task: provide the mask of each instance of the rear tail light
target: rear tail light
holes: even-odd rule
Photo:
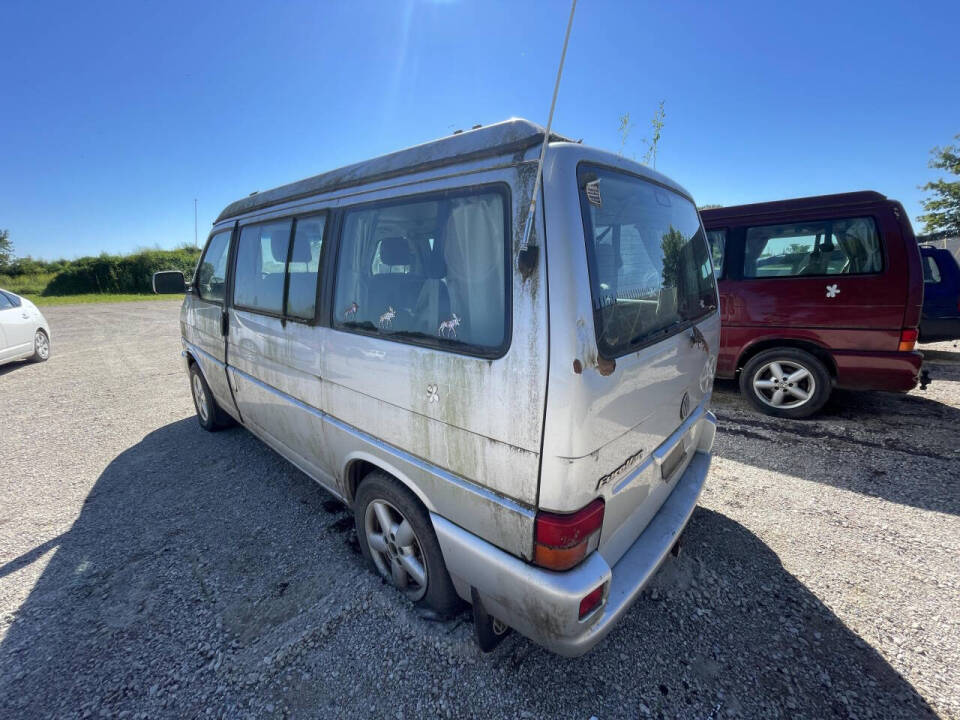
[[[918,331],[915,327],[910,329],[903,329],[901,333],[898,351],[903,352],[909,352],[914,350],[916,342],[918,338]]]
[[[554,570],[568,570],[581,562],[598,543],[604,512],[604,501],[598,498],[579,511],[569,514],[561,514],[541,512],[536,515],[535,526],[534,563],[542,567]]]
[[[589,593],[581,600],[579,608],[579,619],[582,619],[588,615],[602,603],[605,585],[601,585]]]

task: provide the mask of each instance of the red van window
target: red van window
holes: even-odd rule
[[[827,221],[815,221],[748,228],[746,233],[743,276],[749,278],[865,274],[880,273],[883,268],[883,256],[879,237],[873,218],[853,218]]]

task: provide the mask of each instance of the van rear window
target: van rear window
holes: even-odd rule
[[[583,165],[578,172],[587,247],[598,349],[605,357],[616,357],[680,331],[691,322],[715,310],[717,302],[715,278],[705,234],[694,204],[682,195],[639,177],[608,169]]]

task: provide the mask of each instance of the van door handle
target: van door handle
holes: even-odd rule
[[[29,315],[26,313],[22,313],[21,317],[24,319],[29,319]]]
[[[221,315],[221,335],[225,338],[227,337],[229,329],[229,317],[227,312],[223,311]]]

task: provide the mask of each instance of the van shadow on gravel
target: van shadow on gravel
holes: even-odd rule
[[[449,623],[426,622],[407,610],[394,590],[373,580],[348,542],[352,533],[346,509],[242,429],[204,434],[192,418],[161,427],[114,459],[98,479],[73,527],[56,541],[56,550],[0,643],[0,716],[22,718],[116,714],[125,710],[151,717],[195,717],[209,709],[231,717],[289,713],[296,717],[359,717],[434,714],[442,704],[453,716],[612,717],[636,717],[648,709],[654,716],[703,718],[716,709],[749,717],[923,717],[932,712],[914,688],[787,571],[760,538],[726,516],[701,508],[694,514],[680,559],[670,561],[608,639],[586,658],[563,660],[514,634],[492,655],[479,654],[461,617]],[[0,564],[0,577],[8,578],[43,555],[38,549]],[[310,625],[323,619],[324,633],[311,637]],[[298,632],[314,639],[298,644]]]
[[[713,409],[719,421],[715,454],[730,460],[923,509],[960,515],[960,409],[918,394],[835,390],[821,412],[809,419],[791,420],[771,417],[753,409],[730,380],[715,383]]]

